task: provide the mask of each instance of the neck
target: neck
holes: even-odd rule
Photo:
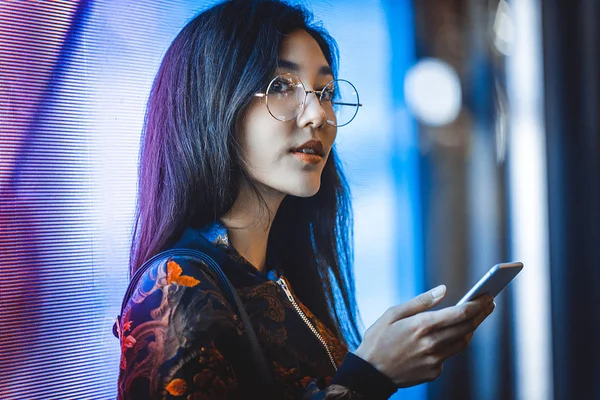
[[[268,237],[276,213],[285,196],[281,193],[265,187],[258,187],[267,207],[250,188],[247,184],[242,184],[237,198],[231,210],[220,219],[228,231],[229,242],[241,256],[252,264],[258,271],[265,272]]]

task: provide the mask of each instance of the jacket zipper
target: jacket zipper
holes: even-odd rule
[[[291,293],[283,277],[279,277],[276,282],[282,289],[287,296],[290,301],[301,318],[313,333],[323,346],[332,364],[335,371],[337,371],[337,365],[329,347],[324,339],[320,333],[316,329],[312,324],[306,315],[304,314]]]

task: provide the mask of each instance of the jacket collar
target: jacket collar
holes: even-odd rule
[[[201,235],[214,245],[220,247],[224,247],[230,250],[234,250],[229,241],[228,232],[226,227],[219,221],[217,221],[202,228],[198,230]]]
[[[265,275],[270,280],[276,280],[282,274],[282,270],[268,269],[265,274],[261,273],[245,259],[238,252],[230,243],[227,228],[219,221],[215,222],[197,230],[198,233],[215,246],[220,248],[226,252],[228,256],[232,258],[237,262],[250,267],[253,272],[260,275]]]

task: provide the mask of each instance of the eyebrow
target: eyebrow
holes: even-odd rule
[[[301,68],[299,64],[291,61],[285,60],[279,60],[278,67],[284,69],[290,70],[294,72],[299,72]],[[330,66],[325,65],[320,67],[319,72],[318,70],[319,75],[329,75],[333,76],[333,72]]]

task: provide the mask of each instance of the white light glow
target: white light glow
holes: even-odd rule
[[[512,258],[524,262],[525,268],[514,284],[515,294],[514,311],[515,315],[516,377],[517,400],[553,400],[553,394],[550,298],[549,277],[547,185],[544,124],[543,119],[543,93],[540,10],[539,0],[516,0],[511,4],[515,34],[511,56],[507,58],[508,97],[511,103],[509,120],[510,128],[508,148],[510,156],[509,170]]]
[[[428,58],[420,61],[416,64],[406,73],[404,87],[406,102],[413,115],[423,123],[432,126],[440,126],[452,122],[458,115],[461,105],[461,91],[460,82],[457,74],[451,66],[440,60]]]
[[[494,36],[494,44],[497,50],[505,55],[509,55],[514,41],[514,32],[512,12],[511,9],[506,1],[502,0],[498,5],[493,26]]]

